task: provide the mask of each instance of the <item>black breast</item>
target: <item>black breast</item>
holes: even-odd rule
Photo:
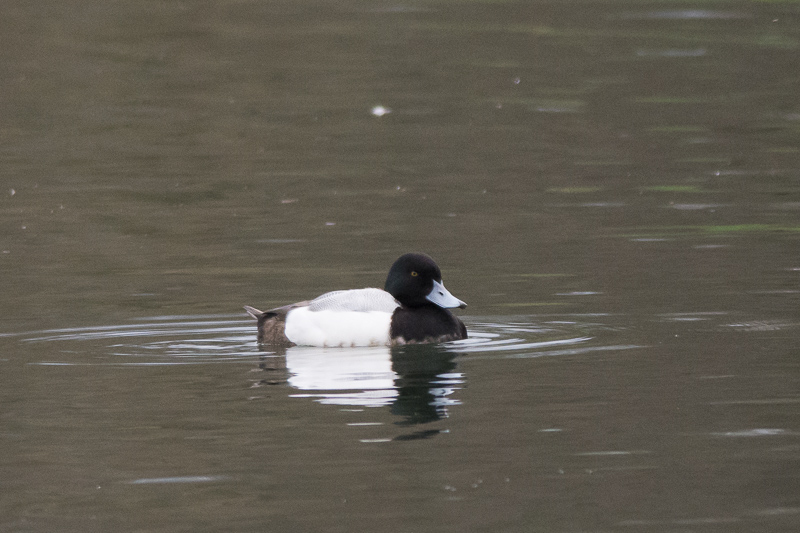
[[[398,344],[413,344],[443,342],[468,338],[465,325],[455,316],[447,310],[434,305],[426,306],[410,308],[404,307],[397,308],[394,312],[392,318],[390,332],[393,343]]]

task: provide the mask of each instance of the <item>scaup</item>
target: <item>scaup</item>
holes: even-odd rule
[[[370,288],[328,292],[311,301],[305,301],[265,311],[246,306],[245,310],[258,321],[258,343],[286,346],[302,345],[311,346],[358,346],[393,345],[443,342],[467,338],[467,331],[464,323],[447,309],[454,308],[465,308],[466,304],[454,296],[444,287],[440,270],[432,258],[422,253],[409,253],[398,258],[390,269],[384,289]]]

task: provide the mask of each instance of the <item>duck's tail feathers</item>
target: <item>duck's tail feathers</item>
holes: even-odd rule
[[[258,320],[266,313],[250,306],[245,305],[244,308],[249,315],[255,319]]]

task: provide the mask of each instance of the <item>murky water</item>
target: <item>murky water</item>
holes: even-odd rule
[[[118,2],[99,5],[75,2],[12,2],[3,7],[0,116],[0,310],[0,531],[796,531],[800,525],[800,102],[800,8],[796,2],[421,2],[403,3]],[[449,290],[470,304],[461,314],[471,338],[441,345],[359,349],[260,349],[242,304],[267,308],[315,296],[327,290],[381,285],[394,258],[415,249],[436,257]]]

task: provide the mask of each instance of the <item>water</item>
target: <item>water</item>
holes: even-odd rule
[[[101,7],[79,2],[10,3],[2,16],[4,92],[0,104],[0,274],[0,531],[354,531],[796,531],[800,525],[798,351],[800,344],[800,192],[797,85],[800,11],[795,3],[696,2],[678,5],[641,2],[247,3],[118,2]],[[384,349],[260,349],[242,304],[270,308],[338,289],[380,286],[395,257],[416,249],[436,257],[448,288],[470,306],[459,313],[470,330],[466,342]]]
[[[787,355],[796,349],[784,340],[796,335],[800,323],[751,320],[720,311],[655,315],[545,315],[466,317],[471,339],[435,346],[342,349],[290,348],[280,354],[255,346],[253,323],[230,316],[160,316],[124,325],[24,332],[3,337],[4,354],[14,347],[16,356],[3,362],[9,379],[3,391],[6,410],[4,478],[11,491],[3,506],[18,517],[6,524],[10,530],[97,527],[164,529],[259,529],[267,519],[270,527],[347,530],[371,527],[377,514],[392,524],[452,530],[486,527],[601,528],[675,528],[717,527],[791,529],[798,516],[791,499],[798,485],[790,465],[797,452],[797,376]]]

